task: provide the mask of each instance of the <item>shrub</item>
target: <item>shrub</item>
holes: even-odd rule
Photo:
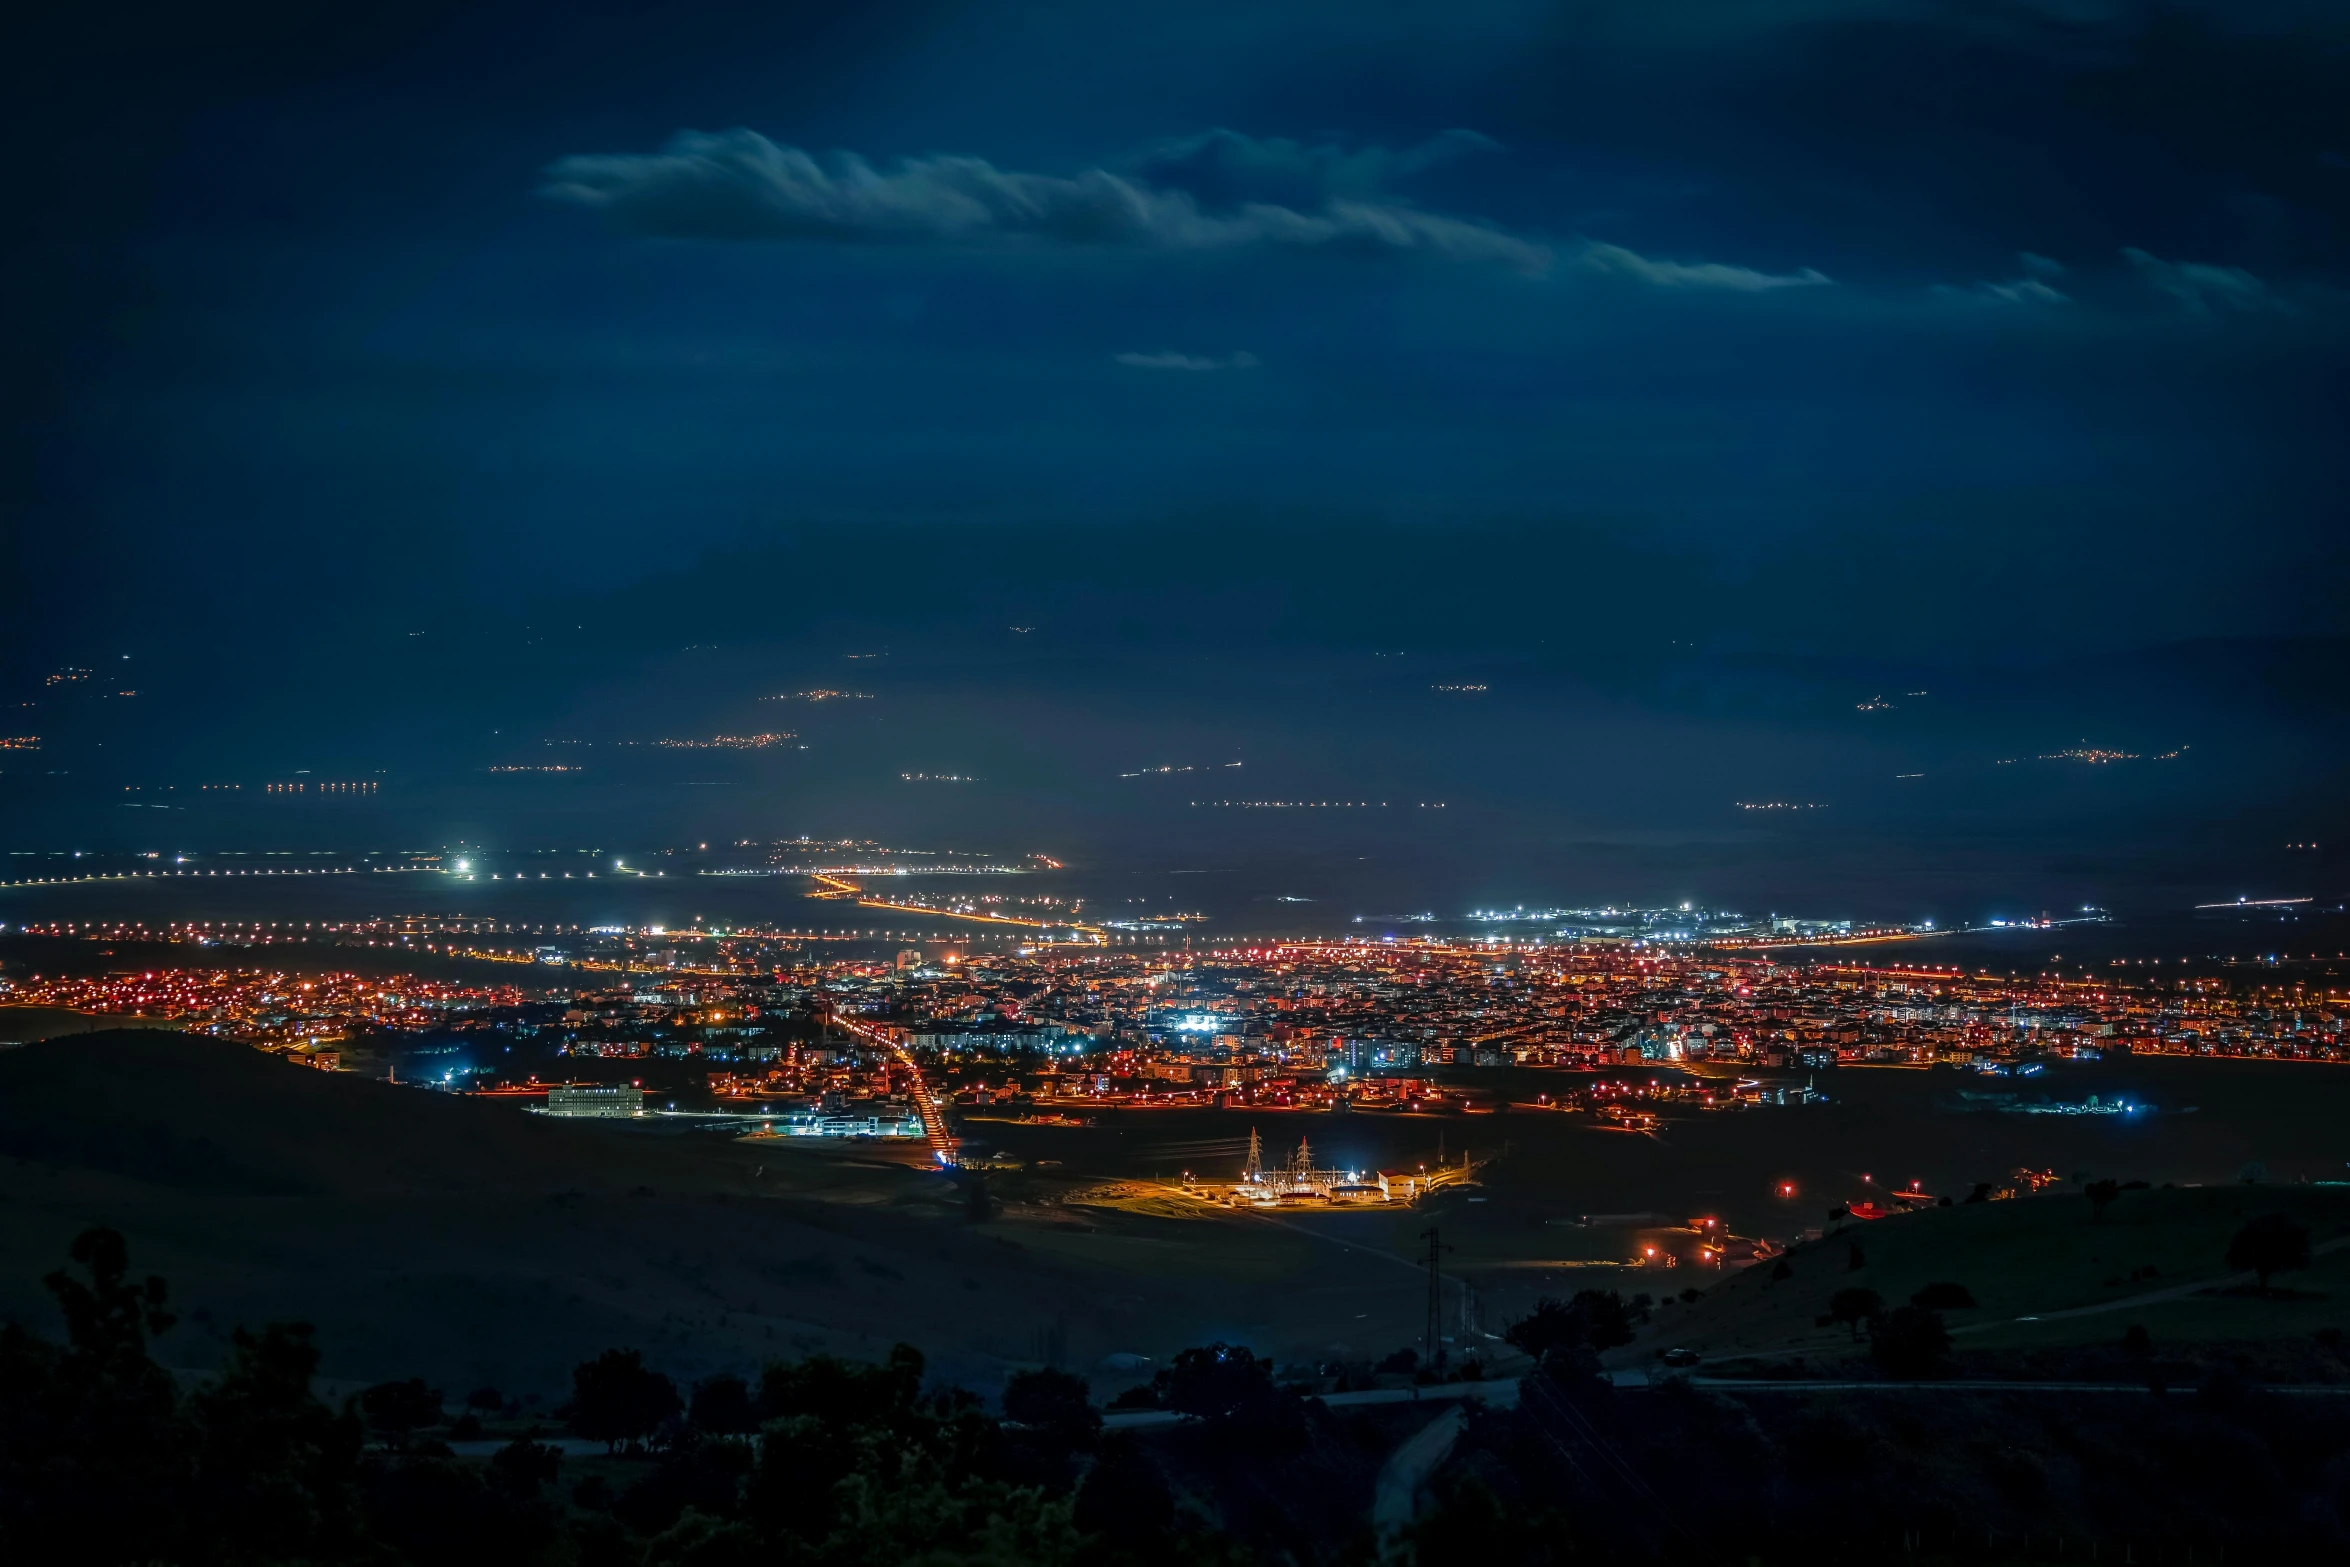
[[[1091,1448],[1101,1428],[1101,1413],[1092,1406],[1087,1381],[1070,1373],[1053,1369],[1019,1371],[1008,1380],[1001,1402],[1005,1416],[1071,1449]]]
[[[1872,1358],[1887,1376],[1903,1379],[1918,1379],[1939,1375],[1945,1369],[1951,1340],[1939,1314],[1931,1310],[1913,1305],[1900,1307],[1874,1320],[1870,1329]]]
[[[369,1427],[399,1442],[418,1429],[439,1424],[443,1416],[444,1397],[440,1390],[430,1388],[420,1379],[413,1378],[402,1381],[381,1383],[365,1389],[359,1396],[360,1409]]]
[[[1146,1548],[1159,1541],[1175,1524],[1175,1499],[1164,1473],[1129,1433],[1116,1433],[1103,1443],[1101,1454],[1075,1494],[1073,1518],[1076,1527],[1116,1545]]]
[[[721,1375],[709,1378],[697,1385],[692,1396],[688,1417],[692,1426],[700,1431],[716,1435],[742,1435],[755,1431],[759,1425],[758,1413],[744,1379],[736,1376]]]
[[[2308,1268],[2311,1258],[2309,1231],[2282,1213],[2263,1216],[2246,1224],[2231,1241],[2225,1259],[2229,1267],[2257,1273],[2261,1290],[2266,1291],[2272,1274]]]
[[[610,1448],[642,1441],[680,1411],[682,1404],[669,1377],[646,1369],[639,1351],[614,1349],[574,1369],[571,1429],[583,1438],[605,1441]]]
[[[1858,1286],[1836,1291],[1830,1300],[1829,1321],[1849,1326],[1856,1341],[1859,1337],[1860,1325],[1877,1317],[1883,1311],[1883,1301],[1876,1291]]]
[[[1645,1302],[1627,1303],[1617,1291],[1585,1290],[1564,1302],[1548,1296],[1540,1299],[1532,1313],[1505,1330],[1504,1341],[1539,1360],[1550,1354],[1578,1348],[1600,1351],[1630,1343]]]

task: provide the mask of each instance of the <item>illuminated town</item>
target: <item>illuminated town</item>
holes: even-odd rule
[[[924,1119],[923,1095],[984,1115],[1065,1120],[1103,1109],[1253,1108],[1275,1113],[1573,1111],[1637,1132],[1670,1115],[1799,1105],[1834,1092],[1829,1068],[1941,1068],[2026,1081],[2055,1063],[2124,1054],[2341,1061],[2350,996],[2262,971],[2164,978],[2143,966],[2101,977],[2001,976],[1946,967],[1642,940],[1347,940],[1127,948],[983,934],[898,947],[866,936],[771,930],[566,929],[420,917],[343,924],[24,926],[65,955],[93,942],[200,949],[210,962],[0,979],[0,1003],[139,1017],[244,1041],[304,1062],[444,1088],[531,1098],[568,1084],[629,1085],[631,1110],[748,1117],[812,1135],[950,1136]],[[330,965],[362,953],[376,962],[511,966],[511,978],[367,976]],[[2026,1095],[2011,1109],[2080,1111]]]

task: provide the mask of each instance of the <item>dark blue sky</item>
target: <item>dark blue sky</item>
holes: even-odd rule
[[[1031,619],[1060,646],[1264,638],[1311,656],[1382,645],[1613,659],[1627,647],[1866,663],[2017,664],[2200,638],[2343,634],[2344,347],[2350,316],[2350,10],[2294,0],[2059,0],[1229,5],[1191,4],[450,5],[87,7],[54,13],[7,53],[20,184],[7,223],[6,675],[29,690],[53,667],[127,652],[182,673],[181,719],[349,702],[425,713],[470,702],[393,659],[419,630],[522,644],[560,622],[598,643],[526,668],[484,650],[465,674],[542,716],[695,639],[795,645],[851,633],[910,644]]]
[[[18,52],[37,152],[59,163],[20,215],[19,298],[53,353],[50,417],[15,530],[68,529],[33,558],[105,563],[146,587],[333,588],[362,602],[613,588],[719,544],[900,523],[1185,529],[1202,521],[1596,530],[1739,573],[1783,551],[1880,555],[1896,574],[1986,551],[2056,639],[2340,628],[2341,599],[2310,575],[2340,559],[2344,221],[2350,213],[2350,14],[2327,4],[1805,0],[1805,4],[385,7],[333,24],[266,14],[129,52],[115,19],[84,20],[72,53]],[[1902,618],[1921,639],[1969,639],[1979,608],[1928,592]]]

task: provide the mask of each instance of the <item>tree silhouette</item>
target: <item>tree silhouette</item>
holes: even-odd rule
[[[146,1338],[169,1326],[162,1280],[130,1281],[126,1245],[118,1233],[93,1229],[71,1248],[87,1277],[58,1272],[47,1279],[68,1328],[64,1347],[45,1342],[16,1324],[0,1325],[0,1560],[181,1563],[348,1562],[371,1559],[355,1479],[362,1442],[358,1419],[329,1412],[309,1391],[318,1358],[306,1326],[273,1325],[258,1335],[237,1329],[228,1362],[211,1385],[185,1396],[146,1350]]]
[[[1180,1351],[1168,1367],[1155,1374],[1149,1387],[1157,1407],[1179,1411],[1213,1422],[1223,1434],[1263,1447],[1277,1447],[1303,1439],[1307,1425],[1303,1399],[1273,1383],[1271,1362],[1246,1347],[1217,1342]]]
[[[208,1542],[214,1559],[287,1562],[341,1560],[366,1533],[358,1484],[364,1431],[356,1413],[330,1411],[310,1390],[320,1355],[308,1324],[270,1324],[257,1336],[240,1327],[234,1333],[231,1360],[219,1379],[190,1399],[189,1411],[197,1436],[197,1529]]]
[[[1244,1561],[1237,1549],[1176,1510],[1171,1491],[1140,1454],[1107,1455],[1087,1483],[1098,1540],[1071,1526],[1075,1465],[1043,1475],[1010,1463],[1027,1433],[1005,1433],[968,1392],[923,1392],[923,1358],[901,1345],[879,1366],[815,1360],[769,1367],[761,1388],[775,1414],[760,1445],[704,1439],[692,1429],[622,1488],[597,1475],[563,1499],[549,1494],[561,1467],[555,1449],[524,1439],[479,1462],[439,1450],[367,1452],[359,1399],[335,1413],[311,1392],[319,1354],[306,1325],[236,1331],[229,1361],[207,1386],[183,1392],[143,1345],[161,1323],[162,1284],[132,1281],[120,1236],[93,1235],[75,1250],[83,1265],[54,1284],[73,1337],[52,1343],[17,1323],[0,1323],[0,1563],[46,1563],[412,1567],[574,1563],[574,1567],[750,1567],[766,1561],[852,1567],[915,1561],[938,1567],[1163,1567]],[[574,1412],[582,1429],[612,1442],[633,1439],[675,1415],[676,1390],[630,1351],[615,1351],[577,1368]],[[1090,1419],[1076,1378],[1023,1382],[1011,1402],[1075,1426]],[[412,1430],[438,1395],[414,1381],[379,1385],[368,1402],[387,1429]],[[1304,1408],[1252,1362],[1266,1391],[1302,1425]]]
[[[682,1408],[670,1378],[645,1368],[639,1351],[615,1349],[574,1368],[571,1428],[585,1439],[606,1441],[608,1450],[616,1450],[620,1444],[640,1442]]]
[[[1530,1314],[1505,1328],[1504,1341],[1538,1360],[1550,1354],[1584,1342],[1584,1324],[1566,1303],[1553,1297],[1541,1297]]]
[[[1270,1362],[1257,1357],[1249,1348],[1219,1343],[1180,1350],[1165,1375],[1164,1406],[1208,1419],[1229,1418],[1273,1393]]]
[[[2230,1242],[2225,1259],[2228,1267],[2257,1273],[2260,1289],[2265,1293],[2273,1274],[2308,1268],[2311,1258],[2309,1231],[2282,1213],[2263,1216],[2245,1225]]]
[[[1883,1301],[1875,1290],[1859,1287],[1838,1290],[1831,1298],[1829,1316],[1832,1321],[1849,1326],[1856,1341],[1860,1337],[1860,1325],[1878,1316],[1883,1310]]]
[[[1549,1296],[1539,1300],[1533,1312],[1505,1330],[1504,1341],[1539,1360],[1552,1353],[1578,1348],[1600,1351],[1630,1343],[1642,1311],[1626,1302],[1618,1291],[1586,1290],[1563,1302]]]
[[[10,1538],[72,1537],[75,1557],[89,1561],[161,1558],[185,1523],[187,1493],[193,1482],[189,1435],[172,1377],[147,1355],[146,1338],[170,1328],[166,1287],[159,1277],[131,1283],[125,1239],[116,1231],[94,1227],[75,1238],[69,1253],[87,1274],[86,1280],[61,1269],[43,1279],[66,1321],[67,1343],[61,1348],[35,1339],[13,1323],[0,1328],[0,1557]]]
[[[1017,1372],[1008,1381],[1001,1401],[1006,1418],[1037,1431],[1072,1450],[1091,1448],[1101,1428],[1101,1414],[1092,1406],[1087,1381],[1070,1373],[1049,1368]]]
[[[829,1427],[846,1427],[863,1422],[903,1427],[914,1419],[927,1364],[921,1353],[907,1344],[896,1344],[880,1366],[819,1355],[802,1361],[770,1364],[762,1374],[759,1403],[764,1420],[809,1418]]]
[[[144,1357],[147,1337],[167,1331],[177,1320],[164,1309],[168,1288],[159,1276],[150,1276],[139,1286],[128,1282],[127,1244],[120,1233],[100,1226],[82,1232],[71,1245],[70,1256],[90,1274],[87,1285],[62,1269],[51,1273],[43,1280],[66,1320],[70,1352],[98,1368],[120,1365]]]
[[[758,1430],[759,1416],[746,1383],[738,1376],[720,1375],[706,1379],[696,1386],[691,1399],[689,1421],[697,1430],[716,1435],[744,1435]]]
[[[1515,1567],[1562,1567],[1565,1563],[1587,1559],[1569,1541],[1568,1519],[1559,1508],[1534,1506],[1525,1500],[1505,1501],[1473,1473],[1452,1484],[1425,1515],[1407,1528],[1408,1560],[1420,1567],[1490,1567],[1503,1562]]]
[[[1938,1313],[1915,1305],[1900,1307],[1872,1321],[1870,1333],[1872,1358],[1889,1377],[1912,1379],[1934,1376],[1943,1371],[1950,1346],[1950,1337]]]
[[[1077,1528],[1139,1554],[1160,1543],[1177,1519],[1174,1496],[1162,1469],[1129,1433],[1116,1433],[1102,1444],[1100,1457],[1087,1474],[1074,1497],[1073,1520]]]
[[[440,1390],[428,1387],[421,1379],[413,1378],[402,1381],[381,1383],[365,1389],[359,1396],[359,1407],[369,1426],[401,1445],[415,1430],[438,1424],[442,1418],[444,1397]]]
[[[557,1480],[561,1456],[558,1449],[519,1437],[493,1454],[486,1465],[485,1476],[490,1489],[518,1503],[536,1502],[543,1488]]]

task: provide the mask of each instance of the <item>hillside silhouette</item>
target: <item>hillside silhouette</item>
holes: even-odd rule
[[[1009,1366],[1055,1359],[1083,1369],[1115,1353],[1163,1358],[1207,1323],[1310,1348],[1325,1326],[1295,1288],[1304,1280],[1356,1290],[1382,1338],[1408,1339],[1416,1303],[1410,1275],[1270,1227],[1111,1215],[1079,1221],[1061,1208],[1015,1205],[980,1223],[951,1179],[881,1145],[762,1146],[625,1124],[549,1121],[509,1101],[473,1099],[310,1070],[229,1042],[149,1030],[75,1035],[0,1053],[0,1244],[15,1256],[54,1256],[92,1223],[119,1229],[174,1283],[182,1324],[157,1347],[168,1364],[204,1369],[218,1362],[236,1325],[297,1318],[318,1324],[327,1378],[367,1381],[407,1375],[557,1392],[578,1360],[616,1343],[637,1345],[687,1379],[797,1353],[876,1357],[900,1340],[927,1345],[940,1372],[977,1388],[998,1385]],[[0,1317],[36,1322],[48,1309],[29,1276],[0,1279]]]

